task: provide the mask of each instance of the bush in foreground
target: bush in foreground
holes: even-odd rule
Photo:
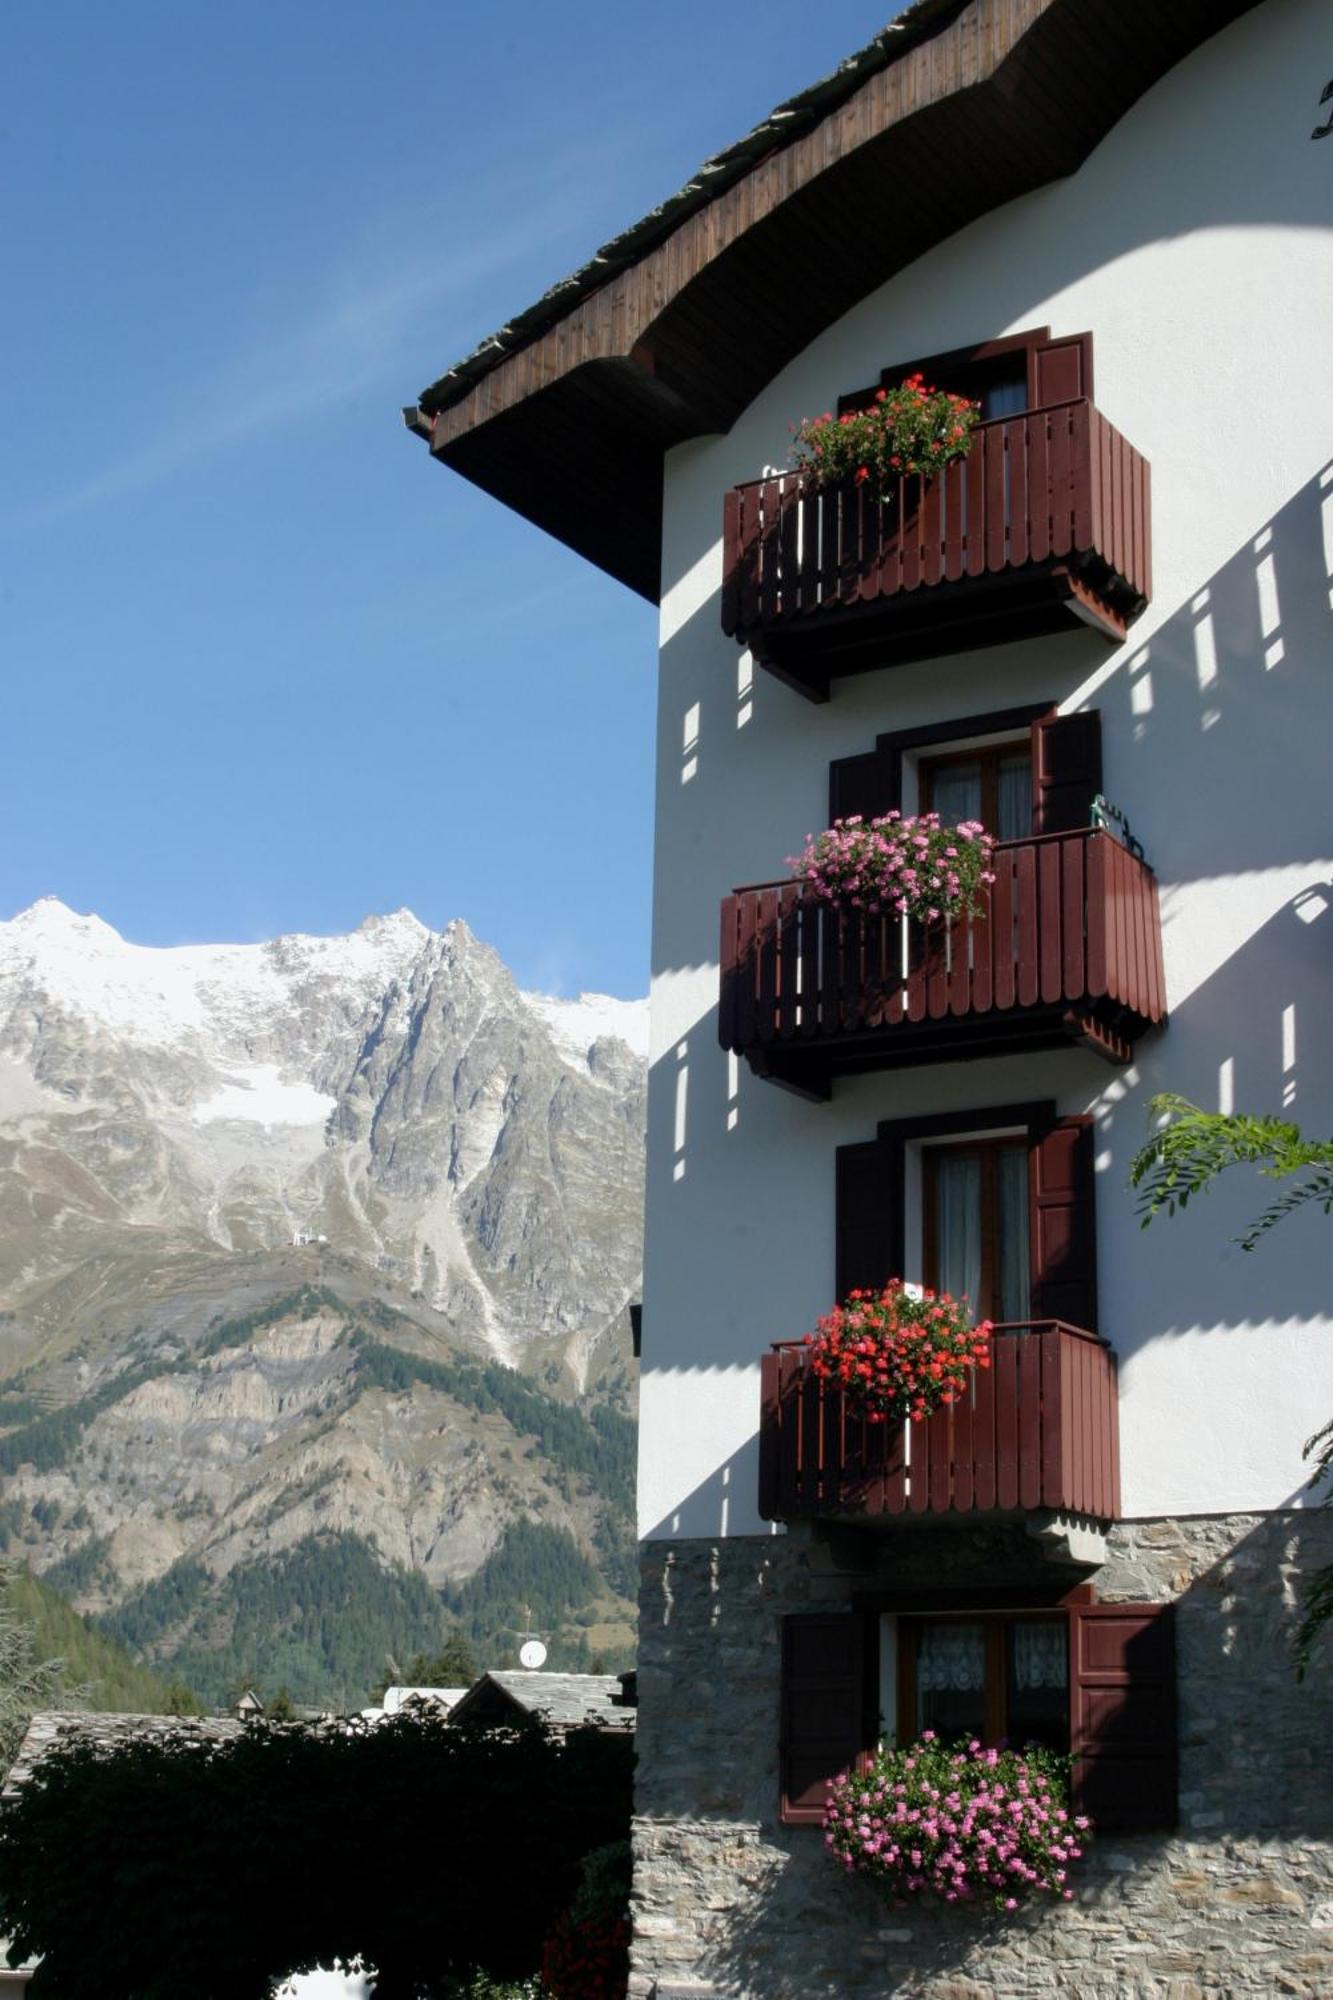
[[[135,1744],[110,1753],[83,1745],[51,1754],[0,1816],[0,1929],[19,1955],[41,1956],[30,2000],[263,2000],[282,1977],[338,1958],[378,1968],[377,2000],[435,2000],[459,1991],[479,1968],[495,1982],[521,1982],[538,1972],[543,1940],[577,1894],[582,1856],[628,1835],[633,1747],[628,1737],[583,1730],[558,1738],[535,1723],[489,1730],[407,1712],[370,1729],[355,1722],[321,1730],[259,1724],[220,1746],[179,1739]]]

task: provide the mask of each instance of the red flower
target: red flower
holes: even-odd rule
[[[820,1320],[817,1333],[808,1339],[809,1365],[815,1380],[837,1386],[857,1414],[874,1423],[921,1419],[966,1395],[972,1368],[989,1365],[989,1322],[973,1325],[969,1306],[944,1294],[915,1297],[895,1278],[879,1293],[856,1293]]]

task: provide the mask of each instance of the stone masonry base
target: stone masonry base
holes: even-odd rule
[[[642,1568],[632,1994],[638,2000],[873,2000],[894,1994],[940,2000],[1011,2000],[1058,1993],[1094,2000],[1270,2000],[1272,1996],[1333,1996],[1333,1711],[1327,1650],[1298,1686],[1290,1652],[1300,1574],[1333,1561],[1333,1513],[1293,1513],[1130,1522],[1112,1531],[1106,1564],[1092,1578],[1103,1601],[1176,1601],[1181,1770],[1178,1833],[1097,1840],[1079,1869],[1077,1901],[1002,1915],[972,1907],[892,1909],[869,1885],[834,1872],[818,1831],[777,1824],[779,1620],[787,1612],[839,1608],[869,1582],[900,1590],[1029,1583],[1051,1571],[1021,1527],[912,1527],[831,1542],[802,1534],[646,1544]]]

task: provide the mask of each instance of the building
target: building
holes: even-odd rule
[[[1252,1183],[1141,1234],[1126,1176],[1158,1090],[1333,1130],[1326,1030],[1333,838],[1329,815],[1333,148],[1310,143],[1333,46],[1314,0],[922,0],[851,61],[714,162],[689,187],[429,389],[407,418],[435,455],[661,607],[648,1204],[641,1396],[642,1574],[633,1994],[642,1995],[1318,1994],[1333,1991],[1333,1863],[1327,1666],[1297,1686],[1289,1649],[1301,1576],[1333,1559],[1333,1517],[1309,1506],[1301,1444],[1333,1407],[1326,1220],[1309,1211],[1248,1258],[1230,1240],[1264,1202]],[[1072,1903],[1011,1916],[885,1905],[832,1868],[817,1832],[826,1780],[876,1742],[934,1720],[999,1736],[1038,1727],[1068,1747],[1099,1832]],[[975,1403],[869,1444],[805,1380],[796,1342],[848,1288],[895,1275],[984,1291],[1009,1323]],[[997,815],[1004,839],[989,916],[930,958],[895,929],[830,914],[775,880],[810,828],[923,802]],[[794,421],[864,399],[917,368],[984,405],[967,461],[884,508],[810,498],[781,474]]]
[[[183,1741],[206,1748],[233,1741],[243,1730],[244,1718],[97,1712],[84,1710],[46,1710],[33,1714],[14,1760],[0,1785],[0,1799],[14,1798],[49,1754],[57,1750],[90,1748],[110,1754],[134,1745],[162,1740]]]
[[[447,1715],[454,1709],[467,1692],[466,1686],[449,1688],[391,1685],[385,1688],[381,1704],[362,1711],[364,1717],[377,1719],[381,1716],[392,1716],[411,1706]]]
[[[637,1712],[624,1684],[628,1676],[517,1670],[487,1670],[463,1694],[451,1713],[456,1720],[496,1724],[537,1718],[558,1732],[591,1727],[620,1733],[634,1731]]]

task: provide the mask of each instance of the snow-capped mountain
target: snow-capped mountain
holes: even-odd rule
[[[489,1563],[479,1594],[496,1630],[506,1621],[503,1578],[531,1598],[534,1534],[561,1581],[566,1664],[592,1644],[628,1647],[632,1364],[625,1304],[638,1293],[647,1003],[520,993],[499,957],[458,922],[435,934],[406,911],[368,919],[349,937],[286,936],[263,944],[146,948],[48,898],[0,929],[0,1542],[159,1663],[181,1663],[206,1691],[233,1670],[263,1672],[270,1630],[281,1675],[325,1694],[354,1670],[336,1650],[351,1628],[310,1608],[341,1599],[353,1569],[364,1627],[368,1592],[389,1624],[412,1601],[419,1624],[392,1642],[409,1652],[431,1642],[441,1591],[465,1618],[467,1580]],[[336,1647],[321,1669],[282,1611],[287,1589]]]
[[[638,1278],[645,1004],[586,994],[575,1002],[519,992],[499,957],[458,922],[435,934],[407,911],[369,918],[347,937],[286,936],[259,945],[135,946],[102,921],[47,898],[0,927],[0,1357],[0,1374],[71,1342],[86,1353],[97,1336],[87,1317],[105,1288],[105,1259],[266,1253],[313,1240],[379,1274],[509,1361],[534,1337],[561,1337],[576,1354],[618,1317]],[[79,1273],[92,1259],[98,1276],[87,1296]]]

